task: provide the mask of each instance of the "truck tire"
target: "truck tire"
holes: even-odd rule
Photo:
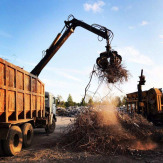
[[[34,134],[33,130],[33,126],[29,123],[25,123],[21,128],[22,129],[23,139],[23,147],[28,147],[32,144],[33,136],[33,132]]]
[[[9,133],[8,136],[6,140],[4,140],[3,145],[4,151],[6,155],[12,156],[17,154],[20,153],[21,149],[22,149],[22,145],[23,141],[22,132],[19,126],[13,126],[9,129]]]
[[[3,144],[2,146],[3,143],[3,140],[0,140],[0,156],[4,156]]]
[[[49,134],[53,133],[55,129],[56,126],[54,118],[52,121],[52,125],[47,125],[45,128],[46,133]]]

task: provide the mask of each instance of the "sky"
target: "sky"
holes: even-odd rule
[[[111,45],[113,49],[117,51],[122,57],[124,66],[129,70],[131,75],[129,81],[121,85],[114,86],[110,84],[109,89],[105,84],[100,87],[96,97],[100,99],[109,93],[111,95],[124,95],[131,92],[137,91],[137,86],[141,70],[142,68],[146,77],[146,83],[142,90],[148,90],[153,87],[158,88],[162,88],[163,84],[163,74],[162,76],[163,65],[163,0],[47,0],[27,0],[0,0],[0,57],[30,72],[41,59],[43,54],[42,51],[47,49],[56,36],[64,26],[64,22],[71,13],[76,18],[85,22],[90,25],[95,23],[106,27],[112,30],[114,34],[114,38]],[[80,102],[84,94],[84,89],[89,81],[90,73],[100,52],[105,51],[106,41],[99,42],[97,35],[79,27],[77,27],[74,32],[42,71],[39,77],[45,84],[46,91],[49,91],[56,96],[61,95],[65,101],[70,93],[74,101]],[[99,83],[96,77],[93,78],[88,94],[92,96],[98,87]]]

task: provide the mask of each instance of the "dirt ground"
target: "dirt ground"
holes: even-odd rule
[[[57,162],[61,163],[68,162],[68,163],[73,162],[84,163],[82,162],[88,163],[86,162],[92,163],[113,162],[123,162],[127,163],[134,162],[154,162],[152,163],[159,162],[157,163],[163,162],[163,150],[161,146],[159,150],[158,149],[154,151],[144,151],[140,154],[133,154],[133,156],[129,155],[122,155],[110,156],[92,155],[87,152],[83,152],[77,153],[78,152],[67,151],[62,148],[57,146],[56,144],[63,133],[67,125],[71,123],[72,118],[66,117],[57,117],[56,129],[54,133],[50,135],[47,135],[44,130],[45,129],[35,129],[35,134],[32,146],[28,148],[22,150],[22,151],[19,155],[11,157],[0,157],[0,162]]]

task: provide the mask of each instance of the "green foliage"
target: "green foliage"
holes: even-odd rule
[[[58,95],[56,99],[56,106],[59,107],[65,107],[65,103],[61,95]]]
[[[65,102],[66,107],[73,106],[74,106],[74,104],[71,94],[69,94],[68,98],[66,104]]]
[[[86,106],[86,104],[85,99],[83,102],[83,97],[81,101],[81,106]]]
[[[126,96],[120,96],[122,97],[117,96],[113,97],[108,97],[101,102],[102,101],[98,100],[93,101],[92,97],[90,96],[87,97],[86,102],[84,99],[84,102],[82,97],[82,99],[80,103],[73,102],[73,99],[70,93],[69,95],[66,102],[63,99],[61,95],[58,95],[56,99],[56,103],[57,107],[62,107],[77,106],[86,106],[99,105],[103,104],[101,105],[106,105],[111,104],[118,107],[122,106],[126,104]],[[82,100],[83,102],[82,104]]]
[[[93,103],[94,103],[92,98],[90,98],[88,102],[88,105],[93,105]]]
[[[126,97],[124,96],[118,97],[120,96],[116,96],[113,101],[114,105],[118,107],[122,106],[126,104]]]
[[[126,96],[123,96],[121,102],[121,106],[126,105]]]

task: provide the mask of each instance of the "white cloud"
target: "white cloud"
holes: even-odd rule
[[[142,21],[140,25],[143,26],[148,25],[150,23],[147,21]]]
[[[0,30],[0,36],[8,38],[9,38],[13,37],[8,33],[4,32],[5,31]]]
[[[163,35],[159,35],[160,38],[163,39]]]
[[[91,11],[91,10],[95,13],[100,12],[104,9],[101,8],[106,4],[102,1],[98,1],[92,4],[88,3],[86,3],[83,5],[86,12],[87,11]]]
[[[35,67],[36,65],[36,63],[30,61],[26,61],[18,58],[17,60],[16,60],[19,64],[24,65]]]
[[[82,81],[78,78],[67,73],[63,72],[62,73],[60,72],[55,72],[58,74],[68,79],[69,79],[80,82]]]
[[[132,62],[145,65],[152,65],[153,63],[153,62],[149,57],[145,55],[140,53],[138,50],[133,47],[128,46],[128,47],[121,48],[118,50],[120,55],[123,55],[121,56],[126,58],[126,60],[127,60],[131,62]]]
[[[43,81],[44,84],[45,82],[47,87],[51,87],[52,88],[53,87],[55,88],[58,87],[56,88],[60,87],[58,88],[62,87],[63,88],[64,87],[65,88],[69,86],[69,83],[65,82],[61,80],[55,80],[57,79],[54,80],[43,78],[40,79]]]
[[[56,67],[58,68],[51,67],[47,69],[54,69],[55,71],[59,71],[67,73],[76,75],[76,74],[80,75],[79,74],[81,75],[88,76],[91,71],[92,71],[92,67],[88,67],[80,70],[78,69],[74,69],[60,68]]]
[[[62,70],[64,69],[57,69],[52,67],[48,67],[44,69],[47,69],[45,70],[51,71],[56,74],[68,79],[79,82],[83,81],[82,80],[74,76],[69,74],[68,72],[64,71]]]
[[[110,9],[113,11],[118,11],[119,9],[119,7],[115,6],[114,6]]]
[[[133,29],[140,25],[141,26],[145,26],[149,24],[149,22],[147,21],[143,21],[139,24],[134,26],[130,26],[127,28],[132,29]]]

